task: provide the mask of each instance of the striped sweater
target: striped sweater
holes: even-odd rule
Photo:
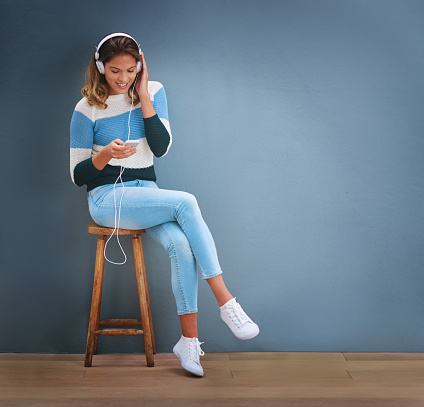
[[[167,153],[172,143],[172,136],[169,124],[166,94],[163,86],[158,82],[149,81],[148,90],[156,115],[144,120],[140,103],[133,107],[130,119],[130,140],[139,140],[136,154],[123,160],[111,159],[103,170],[95,169],[91,158],[112,141],[118,138],[125,142],[128,138],[128,119],[131,107],[131,103],[127,94],[112,95],[106,100],[107,108],[103,109],[89,105],[86,98],[81,99],[77,104],[72,117],[70,129],[71,138],[70,145],[70,170],[72,181],[79,186],[86,185],[88,191],[105,184],[114,184],[119,174],[121,165],[126,166],[122,177],[124,182],[138,179],[156,181],[156,177],[153,163],[153,156],[160,157]]]

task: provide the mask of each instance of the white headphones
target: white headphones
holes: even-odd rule
[[[101,47],[105,42],[111,38],[121,36],[129,38],[133,40],[136,44],[138,48],[139,55],[143,54],[139,45],[135,39],[129,35],[125,33],[113,33],[103,38],[96,48],[96,51],[94,55],[96,61],[96,65],[100,73],[101,74],[105,74],[105,68],[103,62],[99,61],[99,51]],[[142,65],[141,61],[137,61],[137,73],[141,72]]]

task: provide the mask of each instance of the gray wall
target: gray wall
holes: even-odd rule
[[[151,80],[161,80],[167,91],[174,143],[169,155],[155,163],[160,187],[188,191],[196,195],[205,218],[215,238],[227,285],[262,329],[260,335],[252,341],[238,342],[220,320],[214,298],[204,281],[199,288],[199,328],[205,351],[424,351],[423,207],[424,99],[424,2],[411,0],[166,1],[98,1],[1,1],[1,182],[2,209],[0,223],[0,352],[84,352],[92,284],[96,238],[85,231],[89,218],[84,189],[72,185],[69,175],[69,122],[84,80],[84,71],[98,41],[109,32],[124,30],[139,39],[146,56]],[[144,239],[156,338],[159,352],[170,352],[180,333],[170,282],[170,267],[166,252],[148,237]],[[121,267],[107,266],[102,316],[137,316],[135,276],[131,264]],[[141,351],[140,338],[100,338],[100,351]],[[119,256],[116,245],[110,246],[110,257]],[[129,242],[125,242],[126,253],[132,254]]]

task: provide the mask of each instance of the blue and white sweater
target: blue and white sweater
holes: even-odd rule
[[[172,137],[169,124],[166,94],[163,86],[158,82],[148,81],[148,90],[156,115],[144,120],[140,103],[133,107],[130,119],[130,140],[139,140],[136,154],[126,159],[111,159],[108,165],[102,170],[95,169],[91,158],[112,141],[118,138],[125,142],[128,138],[128,119],[131,107],[131,103],[127,94],[112,95],[106,100],[107,108],[102,110],[96,106],[90,106],[86,98],[81,99],[77,104],[71,120],[70,167],[72,181],[78,186],[87,185],[87,191],[106,184],[114,184],[120,172],[121,165],[125,166],[125,170],[122,176],[124,182],[138,179],[156,181],[156,177],[153,163],[153,156],[160,157],[167,153],[172,143]]]

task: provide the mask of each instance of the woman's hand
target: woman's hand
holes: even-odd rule
[[[124,159],[129,157],[136,153],[137,149],[134,147],[127,145],[125,145],[123,141],[119,139],[115,139],[106,146],[98,153],[92,158],[93,165],[98,169],[101,170],[107,165],[112,158],[117,159]]]
[[[148,91],[148,72],[146,62],[144,57],[144,53],[141,54],[142,69],[140,73],[138,73],[138,75],[136,85],[136,90],[140,98],[147,96],[149,96]]]
[[[142,112],[143,114],[143,118],[148,118],[153,116],[157,113],[154,108],[150,99],[150,96],[148,92],[148,72],[146,62],[144,57],[144,53],[141,54],[142,62],[142,71],[138,75],[135,89],[139,95]]]
[[[110,143],[106,146],[103,148],[106,149],[106,153],[110,156],[110,159],[114,158],[115,159],[124,159],[129,157],[136,153],[136,147],[133,147],[125,144],[122,140],[118,139],[115,139]]]

